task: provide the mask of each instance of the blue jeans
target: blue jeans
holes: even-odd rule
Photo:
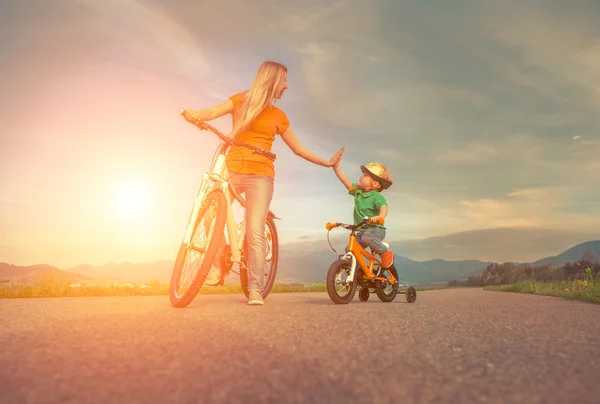
[[[364,231],[356,233],[356,238],[359,244],[364,248],[369,247],[378,254],[385,252],[388,250],[386,246],[381,243],[385,238],[386,234],[386,230],[382,228],[374,227],[370,227]]]
[[[268,176],[248,174],[243,174],[232,172],[230,174],[230,182],[239,194],[245,194],[246,205],[245,210],[245,230],[247,241],[247,247],[248,291],[262,291],[265,271],[266,242],[265,235],[265,225],[274,190],[274,180]]]

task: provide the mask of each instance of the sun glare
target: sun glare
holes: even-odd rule
[[[117,211],[121,214],[129,217],[133,216],[137,216],[145,213],[148,207],[148,194],[145,189],[139,187],[129,186],[121,188],[117,193],[116,198]]]

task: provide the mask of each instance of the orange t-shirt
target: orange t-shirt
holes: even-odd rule
[[[288,129],[290,123],[285,113],[280,109],[274,106],[269,105],[259,114],[246,130],[240,133],[235,139],[264,149],[270,151],[276,135],[281,135]],[[231,146],[226,159],[227,167],[230,172],[263,175],[274,178],[274,163],[266,157],[256,153],[246,147],[238,146]],[[234,107],[232,112],[232,116],[243,100],[246,93],[241,92],[229,98],[233,101]]]

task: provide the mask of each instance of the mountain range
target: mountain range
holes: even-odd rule
[[[568,262],[574,262],[582,259],[582,256],[587,252],[594,254],[596,256],[596,260],[600,261],[600,240],[595,240],[582,243],[570,248],[562,253],[556,256],[547,257],[536,261],[531,264],[534,266],[540,266],[545,265],[560,266],[565,264]]]
[[[57,275],[69,277],[72,282],[92,281],[97,282],[114,282],[147,283],[155,280],[165,283],[169,283],[173,264],[172,259],[147,263],[109,263],[101,266],[81,265],[64,270],[47,265],[19,266],[0,262],[0,280],[17,281],[29,281],[42,276]],[[277,279],[277,283],[323,283],[329,266],[338,257],[332,250],[324,249],[322,241],[306,241],[284,244],[280,248],[280,260]],[[443,283],[453,280],[463,279],[473,275],[479,275],[492,261],[470,260],[450,260],[438,259],[418,261],[396,254],[395,263],[402,283],[417,284],[426,284]],[[577,244],[557,255],[544,257],[528,264],[539,266],[548,264],[557,266],[580,260],[585,252],[587,251],[600,257],[600,239]],[[232,275],[227,282],[238,283],[237,275]],[[343,239],[337,239],[337,244],[343,248]]]

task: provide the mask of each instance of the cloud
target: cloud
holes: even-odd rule
[[[463,217],[467,226],[474,229],[501,227],[527,227],[542,226],[546,217],[552,210],[556,208],[552,199],[548,200],[549,194],[548,190],[532,189],[520,190],[509,193],[502,199],[496,199],[464,200],[460,202],[461,207],[459,211]]]
[[[360,1],[349,0],[332,2],[329,6],[318,4],[318,12],[309,7],[305,13],[297,13],[303,21],[302,27],[295,39],[294,48],[299,56],[303,77],[303,82],[310,105],[306,111],[315,114],[327,124],[345,129],[370,127],[373,131],[374,125],[368,125],[383,116],[396,101],[396,97],[389,89],[389,84],[381,80],[394,69],[390,63],[392,55],[396,53],[386,42],[381,40],[378,31],[382,23],[380,3],[371,5]]]
[[[323,73],[328,70],[337,63],[341,53],[342,47],[339,43],[321,41],[323,42],[311,42],[297,50],[306,57],[303,61],[303,68],[305,72],[305,80],[313,96],[320,98],[324,96],[329,96],[329,92],[331,83],[329,80],[331,76]]]
[[[583,211],[583,204],[585,200],[591,204],[596,197],[600,195],[592,189],[587,192],[575,186],[560,185],[562,186],[537,188],[519,189],[507,193],[504,197],[495,199],[469,200],[464,200],[460,202],[459,214],[464,218],[465,228],[470,230],[477,229],[500,227],[527,227],[567,229],[574,228],[586,228],[600,225],[600,215],[591,216],[589,211]],[[600,213],[600,209],[588,205],[586,209],[593,209],[596,213]]]
[[[387,223],[389,227],[389,236],[395,240],[411,238],[424,238],[432,235],[447,234],[463,231],[509,227],[535,229],[551,229],[569,231],[589,230],[600,227],[600,208],[596,202],[600,196],[600,191],[591,186],[584,188],[580,187],[575,183],[571,186],[566,185],[512,189],[498,196],[483,198],[464,198],[465,192],[459,188],[451,193],[443,188],[437,196],[434,191],[405,189],[401,180],[396,183],[397,191],[385,192],[390,206]],[[490,195],[497,193],[498,189],[490,188],[495,192],[489,192]]]
[[[592,228],[578,229],[530,228],[525,227],[515,228],[505,227],[507,228],[484,229],[415,240],[397,240],[390,242],[397,254],[419,261],[436,259],[457,260],[475,259],[500,263],[509,262],[533,262],[551,256],[555,256],[580,243],[598,239],[600,235],[597,230]]]
[[[385,60],[381,57],[370,55],[368,57],[367,55],[367,60],[368,60],[374,63],[381,63]]]
[[[451,149],[445,151],[437,157],[437,162],[448,163],[471,163],[484,162],[489,160],[489,158],[497,154],[497,150],[493,146],[487,145],[475,140],[469,144],[465,149]]]
[[[349,54],[348,48],[339,42],[322,40],[309,42],[297,50],[302,57],[302,69],[307,89],[315,104],[315,111],[330,123],[342,128],[349,128],[364,125],[372,120],[391,100],[391,94],[383,89],[370,88],[365,81],[361,81],[358,77],[353,77],[345,71],[350,68],[350,63],[360,64],[360,62],[350,62],[355,59]]]
[[[287,13],[282,9],[279,11],[283,14],[288,14],[281,20],[278,19],[270,23],[272,29],[289,29],[299,34],[306,33],[332,20],[341,9],[348,5],[357,2],[350,0],[339,0],[328,6],[320,2],[313,5],[309,3],[304,3],[302,7],[297,10]]]
[[[103,16],[102,22],[96,25],[106,34],[110,36],[119,43],[119,46],[127,46],[132,52],[148,51],[148,38],[154,44],[159,46],[169,56],[161,58],[163,63],[172,58],[183,71],[208,72],[210,68],[207,58],[197,44],[197,40],[188,29],[169,16],[167,11],[154,2],[143,2],[136,0],[108,0],[100,2],[92,0],[76,0],[96,12],[96,16]]]
[[[375,154],[379,157],[386,160],[394,160],[397,164],[402,161],[406,161],[407,157],[406,153],[400,150],[391,148],[380,148],[375,150]]]
[[[45,205],[45,216],[56,219],[39,224],[38,236],[58,231],[80,237],[59,207],[63,199],[80,201],[82,184],[99,190],[99,179],[121,174],[114,166],[122,156],[150,176],[163,178],[162,189],[176,180],[162,212],[168,212],[168,223],[188,218],[176,212],[187,209],[200,167],[205,168],[214,148],[206,146],[204,138],[184,134],[172,141],[180,127],[170,111],[182,104],[206,106],[248,86],[260,62],[269,57],[288,64],[290,90],[281,102],[304,147],[327,159],[342,145],[346,146],[342,167],[352,179],[358,177],[360,164],[377,159],[387,164],[394,177],[394,186],[384,194],[390,203],[390,239],[413,238],[493,226],[518,226],[524,228],[582,228],[598,221],[600,192],[594,185],[600,176],[598,110],[600,73],[600,27],[597,23],[598,7],[594,3],[552,4],[460,0],[427,4],[416,0],[363,2],[358,0],[296,2],[259,0],[252,2],[236,0],[225,5],[215,2],[104,1],[78,0],[56,8],[39,0],[34,8],[16,2],[0,23],[8,62],[0,78],[0,90],[12,100],[2,115],[10,137],[3,151],[3,173],[17,173],[9,187],[21,199],[33,198],[31,189],[55,192],[54,184],[62,184],[55,205]],[[322,236],[325,221],[351,217],[352,202],[331,171],[302,161],[278,139],[275,148],[278,155],[274,211],[283,218],[280,237],[287,240],[304,235]],[[22,239],[29,235],[29,209],[11,210],[11,226],[19,227]],[[73,110],[102,113],[103,119],[90,126],[86,117],[75,123]],[[46,124],[39,128],[22,113],[33,108]],[[225,131],[230,127],[229,116],[214,124]],[[163,237],[176,241],[181,235],[177,228]],[[48,177],[29,176],[42,170]]]
[[[519,56],[521,63],[519,68],[511,71],[516,75],[527,70],[533,72],[532,67],[545,74],[527,74],[525,80],[540,92],[551,97],[557,101],[567,101],[571,104],[596,110],[600,108],[600,94],[598,90],[600,58],[600,30],[597,24],[598,9],[590,3],[586,4],[579,3],[577,7],[565,8],[561,6],[541,8],[523,3],[519,5],[519,13],[515,15],[513,6],[506,3],[495,3],[480,21],[480,27],[483,33],[488,34],[499,43],[508,48],[520,51]],[[567,94],[559,92],[559,87],[571,87]],[[558,81],[551,85],[548,80],[551,77]]]

